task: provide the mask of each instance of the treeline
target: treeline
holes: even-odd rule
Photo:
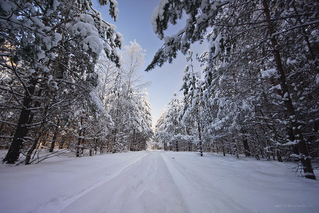
[[[235,1],[209,1],[193,0],[191,1],[163,1],[153,13],[153,27],[160,38],[164,39],[164,45],[156,54],[152,63],[148,66],[147,70],[160,66],[166,61],[171,62],[176,56],[177,51],[187,54],[189,63],[185,69],[184,82],[182,89],[184,97],[180,99],[175,96],[158,122],[156,128],[156,139],[164,144],[166,149],[177,150],[194,150],[220,152],[226,154],[253,156],[257,158],[266,158],[280,161],[287,160],[300,160],[306,178],[315,179],[312,164],[319,154],[319,70],[319,5],[317,1],[272,0],[250,1],[241,0]],[[209,50],[195,58],[201,62],[203,70],[199,72],[193,70],[192,62],[193,58],[190,48],[190,44],[205,39],[209,42]],[[175,36],[164,36],[168,23],[175,23],[181,18],[186,19],[186,24]]]
[[[122,35],[115,31],[115,26],[103,20],[100,13],[94,9],[90,0],[52,1],[28,1],[0,1],[0,8],[0,119],[0,147],[9,150],[2,162],[9,163],[22,163],[29,164],[39,159],[37,153],[42,148],[49,149],[52,153],[56,148],[72,150],[80,157],[84,153],[92,154],[106,152],[117,152],[125,150],[138,150],[145,149],[146,142],[151,135],[150,107],[146,92],[142,90],[142,84],[138,87],[135,76],[140,68],[144,55],[142,50],[136,42],[126,48],[122,56],[116,52],[122,45]],[[116,0],[101,0],[100,5],[109,5],[110,16],[116,21],[118,12]],[[135,65],[131,67],[126,64]]]

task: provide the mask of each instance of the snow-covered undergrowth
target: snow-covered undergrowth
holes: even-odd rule
[[[90,157],[75,158],[68,156],[62,156],[51,158],[38,164],[26,166],[10,166],[3,164],[0,167],[0,212],[102,212],[114,213],[119,212],[206,212],[318,212],[319,188],[319,181],[310,180],[296,176],[294,163],[286,163],[257,161],[249,158],[239,159],[206,154],[201,158],[197,153],[187,152],[180,152],[144,151],[112,154]]]

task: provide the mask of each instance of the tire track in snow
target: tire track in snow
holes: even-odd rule
[[[141,156],[140,156],[127,164],[124,168],[114,173],[107,176],[100,181],[93,185],[88,188],[85,189],[79,193],[71,197],[67,198],[64,197],[65,200],[61,202],[63,203],[61,204],[63,205],[59,204],[61,201],[56,199],[52,201],[52,200],[47,203],[45,203],[38,207],[36,211],[40,213],[45,212],[48,207],[48,205],[59,205],[59,207],[56,211],[60,212],[72,203],[81,197],[89,193],[95,189],[106,183],[119,175],[129,167],[138,162],[142,160],[148,153],[146,153]]]
[[[87,190],[70,200],[61,212],[65,213],[70,212],[109,212],[113,213],[122,212],[150,212],[154,213],[173,212],[188,212],[183,201],[182,196],[165,164],[160,152],[149,152],[138,161],[126,167],[120,174],[114,175],[114,177],[96,185],[91,189]]]
[[[182,193],[183,199],[190,211],[191,212],[211,213],[212,212],[247,212],[245,213],[251,212],[246,208],[226,194],[221,190],[215,186],[213,182],[202,178],[193,171],[191,171],[192,165],[185,165],[185,162],[179,162],[178,157],[174,157],[173,158],[174,154],[169,152],[162,155],[167,167],[173,178],[177,186]],[[200,160],[201,156],[198,160]]]

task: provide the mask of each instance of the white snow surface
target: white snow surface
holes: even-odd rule
[[[319,212],[319,181],[310,180],[296,176],[294,169],[295,164],[263,161],[259,161],[249,158],[243,158],[225,157],[206,153],[202,158],[197,153],[186,152],[142,151],[77,158],[69,156],[62,156],[49,159],[39,164],[24,166],[11,166],[3,164],[0,167],[0,212],[10,213],[29,212],[75,212],[79,213],[98,212],[108,212],[112,213],[123,212],[141,213],[146,212],[158,213],[169,212],[225,212]],[[5,152],[1,152],[2,158]]]

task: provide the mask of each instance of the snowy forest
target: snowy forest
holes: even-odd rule
[[[122,35],[115,31],[115,26],[103,20],[100,13],[93,8],[91,1],[85,0],[74,1],[73,5],[67,1],[52,0],[49,5],[47,1],[1,1],[0,9],[1,38],[0,42],[1,48],[0,125],[0,148],[10,149],[3,161],[10,164],[15,163],[21,163],[19,159],[20,154],[25,157],[22,161],[26,164],[41,160],[37,156],[37,152],[43,148],[48,148],[53,155],[56,148],[74,151],[78,157],[86,153],[92,154],[107,152],[113,153],[128,150],[136,151],[145,149],[146,143],[152,136],[151,123],[151,110],[145,85],[139,72],[144,62],[144,52],[140,45],[135,41],[129,46],[125,46],[121,52],[117,52],[122,46]],[[109,4],[109,15],[116,20],[118,12],[117,1],[98,1],[102,5]]]
[[[187,63],[181,88],[182,98],[175,94],[164,110],[153,132],[152,127],[151,108],[146,90],[147,82],[143,82],[139,72],[144,64],[144,49],[135,41],[122,49],[122,36],[113,25],[105,21],[89,0],[65,1],[21,1],[1,1],[1,34],[0,43],[1,47],[0,126],[0,147],[9,151],[3,161],[10,164],[19,163],[29,164],[40,160],[36,152],[46,147],[53,154],[55,148],[70,150],[78,156],[108,152],[137,151],[146,149],[147,142],[154,140],[156,147],[174,151],[189,151],[214,152],[226,154],[251,156],[281,161],[300,161],[306,178],[315,179],[312,163],[316,163],[319,151],[318,139],[319,123],[318,93],[319,89],[319,34],[318,3],[311,0],[247,1],[243,0],[233,1],[194,0],[190,1],[170,0],[161,0],[155,9],[151,18],[154,31],[164,43],[145,70],[149,71],[167,62],[172,63],[179,52],[185,55]],[[116,20],[119,12],[116,0],[100,0],[99,5],[109,5],[109,16]],[[208,42],[207,51],[194,55],[190,44]],[[176,34],[167,36],[165,32],[169,25],[175,25],[180,21],[185,24]],[[195,60],[201,63],[202,70],[194,70],[193,64]],[[20,155],[25,157],[19,160]]]
[[[225,154],[253,156],[258,159],[264,158],[282,161],[301,161],[305,174],[307,178],[315,179],[311,161],[316,161],[319,153],[318,135],[319,131],[319,95],[319,21],[318,17],[319,5],[317,1],[308,0],[302,1],[287,0],[269,1],[265,0],[259,1],[202,1],[198,0],[190,1],[177,1],[163,0],[155,10],[152,19],[154,30],[164,42],[163,46],[159,49],[147,70],[151,70],[156,66],[161,66],[166,62],[172,62],[179,50],[185,55],[188,62],[183,79],[182,91],[183,97],[174,96],[167,106],[156,126],[155,133],[155,140],[160,141],[166,150],[182,151],[219,152]],[[208,50],[199,55],[194,56],[190,48],[192,43],[205,41],[209,42]],[[184,19],[185,23],[175,35],[165,36],[166,27]],[[202,70],[193,70],[193,60],[198,60],[202,66]]]
[[[118,21],[120,4],[127,4],[130,12],[126,17],[134,19],[132,1],[99,0],[0,0],[0,160],[0,212],[102,212],[120,213],[179,212],[183,213],[210,212],[319,212],[318,194],[319,154],[319,2],[312,0],[159,0],[149,19],[151,32],[162,46],[155,49],[148,62],[145,46],[133,39],[126,41],[113,22]],[[184,60],[183,79],[178,91],[173,91],[155,124],[152,120],[151,93],[148,89],[151,83],[142,76],[173,63],[181,56]],[[134,2],[139,8],[137,13],[144,13],[154,2],[146,1],[141,5]],[[144,24],[138,33],[147,35]],[[195,48],[201,46],[200,54]],[[158,91],[163,92],[164,83]]]

